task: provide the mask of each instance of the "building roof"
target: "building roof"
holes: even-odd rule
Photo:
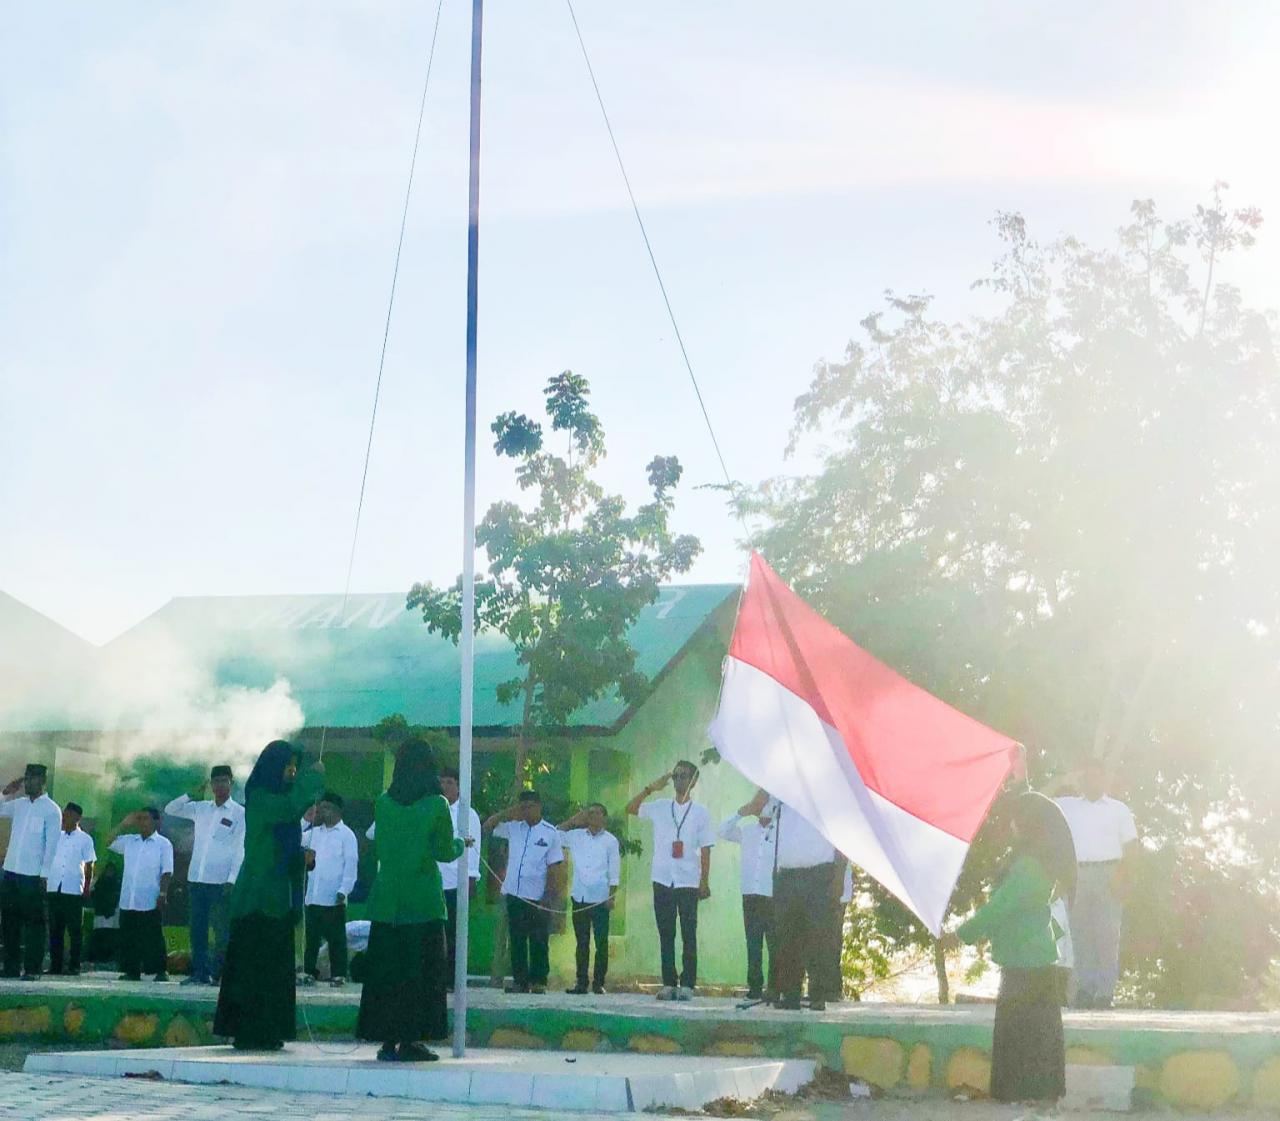
[[[65,707],[82,689],[85,676],[91,671],[97,651],[94,646],[52,620],[4,592],[0,592],[0,727],[40,727]]]
[[[267,689],[282,678],[302,708],[307,727],[366,728],[397,712],[413,724],[446,728],[459,724],[459,651],[450,641],[429,633],[417,612],[406,611],[404,593],[350,595],[344,613],[341,595],[308,595],[178,598],[104,647],[101,652],[115,679],[174,679],[179,688]],[[672,663],[711,614],[739,593],[736,584],[667,586],[631,627],[630,639],[638,653],[637,668],[652,680]],[[520,723],[520,704],[499,705],[494,687],[520,673],[513,647],[499,634],[477,635],[475,670],[475,726],[492,728],[513,727]],[[573,728],[610,728],[626,715],[626,705],[614,695],[586,705],[569,720]],[[111,727],[148,723],[145,711],[113,713]],[[95,715],[84,711],[71,726],[94,731]]]

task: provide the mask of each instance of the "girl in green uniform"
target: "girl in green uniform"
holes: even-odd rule
[[[214,1034],[231,1038],[238,1050],[280,1050],[286,1040],[296,1039],[294,930],[302,871],[299,818],[315,801],[323,787],[323,767],[318,762],[304,778],[296,779],[302,752],[287,741],[272,741],[261,753],[245,786],[245,856],[234,887],[231,902],[231,928],[214,1025]]]
[[[1050,799],[1030,791],[1016,797],[1012,807],[1014,841],[1008,870],[987,901],[967,922],[943,938],[943,949],[989,940],[991,957],[1001,968],[992,1043],[991,1096],[997,1101],[1014,1102],[1055,1101],[1065,1094],[1065,1049],[1061,1014],[1062,990],[1057,962],[1057,945],[1050,907],[1055,894],[1069,899],[1075,888],[1075,853],[1061,811]]]
[[[463,842],[455,837],[448,805],[440,790],[435,759],[429,747],[421,740],[408,740],[399,748],[391,786],[375,803],[375,841],[379,868],[366,909],[371,924],[356,1037],[382,1043],[377,1059],[385,1061],[432,1061],[439,1057],[418,1041],[448,1037],[446,998],[447,956],[444,931],[446,910],[438,862],[453,862],[463,853]]]

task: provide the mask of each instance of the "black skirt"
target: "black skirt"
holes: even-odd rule
[[[275,919],[257,912],[234,920],[231,925],[213,1030],[215,1035],[233,1038],[237,1046],[248,1048],[269,1048],[296,1038],[294,925],[291,916]]]
[[[1056,1101],[1065,1094],[1065,1047],[1061,1014],[1059,970],[1055,967],[1025,969],[1003,969],[995,1012],[992,1055],[991,1096],[998,1102]]]
[[[371,925],[368,946],[363,962],[363,983],[356,1035],[358,1039],[386,1043],[404,1043],[425,1040],[443,1040],[449,1037],[446,991],[447,956],[443,921],[408,925],[394,925],[375,921]]]

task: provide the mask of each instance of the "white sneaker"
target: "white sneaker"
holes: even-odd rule
[[[671,986],[663,986],[657,994],[657,999],[661,1001],[671,1001],[677,999],[677,989]]]
[[[678,987],[675,991],[674,1000],[683,1002],[692,1001],[694,994],[694,989],[686,987]]]

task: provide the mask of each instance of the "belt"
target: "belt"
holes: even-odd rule
[[[1116,859],[1097,861],[1079,861],[1078,864],[1081,867],[1102,867],[1120,864],[1122,861],[1118,858]]]

